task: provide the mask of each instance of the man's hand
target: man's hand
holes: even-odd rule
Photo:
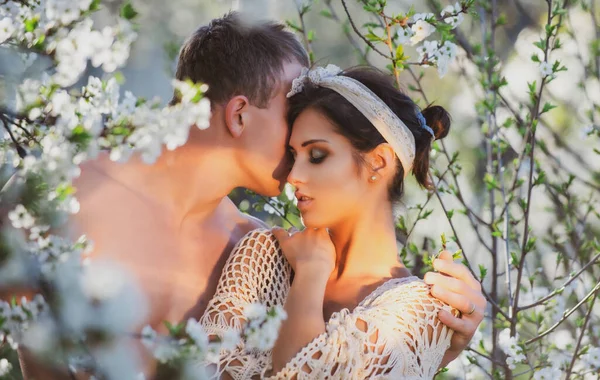
[[[431,285],[431,294],[435,297],[461,312],[462,316],[455,316],[444,310],[440,311],[438,318],[443,323],[454,331],[450,347],[447,351],[440,367],[444,367],[453,360],[467,347],[483,318],[487,302],[481,291],[481,285],[473,276],[465,265],[453,262],[452,254],[444,250],[433,263],[434,269],[441,273],[430,272],[426,273],[424,279],[427,284]]]

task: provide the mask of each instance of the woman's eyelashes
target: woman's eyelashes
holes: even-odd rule
[[[324,150],[316,148],[314,148],[309,150],[309,161],[313,164],[320,164],[326,158],[327,154]]]
[[[317,148],[312,148],[308,150],[308,154],[309,162],[313,164],[318,164],[322,163],[328,154],[325,150]],[[296,161],[297,157],[297,152],[291,147],[288,149],[289,161],[292,165]]]

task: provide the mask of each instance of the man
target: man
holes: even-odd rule
[[[148,323],[159,330],[164,320],[179,322],[190,317],[199,318],[213,294],[226,259],[236,242],[248,232],[264,225],[261,221],[241,213],[227,196],[235,187],[245,187],[267,196],[277,196],[286,177],[285,150],[288,129],[286,122],[286,94],[303,66],[308,66],[307,54],[297,39],[280,24],[269,22],[246,26],[236,13],[231,13],[197,30],[181,48],[176,77],[180,80],[188,79],[210,85],[207,95],[211,102],[210,126],[207,130],[192,129],[187,143],[176,151],[165,151],[154,165],[149,166],[134,157],[126,164],[112,163],[106,154],[82,166],[82,174],[75,184],[81,207],[72,224],[73,237],[85,233],[94,243],[94,257],[114,260],[127,268],[142,286],[150,305]],[[447,292],[439,297],[464,310],[476,306],[476,313],[463,320],[449,316],[445,321],[457,330],[451,351],[453,357],[465,348],[481,319],[485,302],[479,291],[472,291],[463,279],[468,274],[465,267],[447,261],[448,273],[460,279],[435,278],[435,289]]]

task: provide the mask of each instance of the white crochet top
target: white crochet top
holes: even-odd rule
[[[346,309],[333,313],[326,325],[326,332],[316,337],[306,346],[277,374],[268,374],[271,367],[271,353],[245,349],[242,341],[234,351],[222,351],[218,359],[216,376],[220,376],[225,372],[234,379],[266,378],[273,379],[432,379],[435,374],[450,343],[453,332],[437,319],[438,310],[450,308],[431,296],[427,285],[415,276],[389,280],[370,294],[352,311]],[[245,322],[242,314],[245,304],[258,302],[271,306],[284,304],[290,288],[292,270],[281,252],[277,241],[269,230],[262,229],[250,232],[238,243],[228,260],[220,279],[216,293],[200,321],[209,335],[219,336],[231,328],[240,330]]]

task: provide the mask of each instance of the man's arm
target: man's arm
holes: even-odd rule
[[[481,291],[481,284],[473,276],[465,265],[453,262],[452,255],[447,251],[443,251],[433,263],[434,269],[440,273],[431,272],[425,273],[425,282],[431,286],[431,294],[461,312],[462,316],[455,316],[444,310],[440,311],[438,318],[447,326],[454,330],[450,348],[446,352],[440,367],[444,367],[458,356],[469,344],[483,318],[487,302]]]

